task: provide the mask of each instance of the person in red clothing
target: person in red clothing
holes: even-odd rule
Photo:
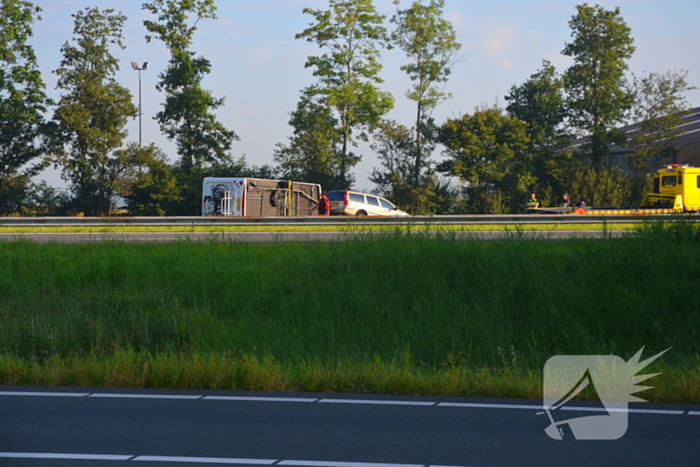
[[[329,216],[330,214],[331,207],[329,198],[327,196],[327,192],[323,191],[318,201],[317,205],[312,208],[312,210],[318,210],[318,216]]]

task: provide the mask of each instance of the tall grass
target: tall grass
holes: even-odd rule
[[[40,245],[27,242],[0,243],[0,383],[94,384],[140,386],[322,390],[532,396],[532,382],[550,356],[562,354],[614,354],[629,358],[644,345],[646,355],[671,347],[654,369],[687,378],[685,384],[656,377],[655,385],[666,384],[661,401],[700,401],[697,388],[700,377],[700,294],[697,289],[700,272],[700,236],[695,225],[677,222],[648,225],[622,239],[549,241],[528,239],[516,232],[508,238],[491,242],[458,240],[449,231],[434,238],[402,232],[372,234],[335,243],[281,243],[277,244],[203,243],[134,244],[114,242],[71,245]]]

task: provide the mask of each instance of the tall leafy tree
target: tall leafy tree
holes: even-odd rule
[[[391,200],[412,214],[432,214],[436,211],[435,192],[437,181],[433,169],[422,170],[419,179],[414,179],[415,141],[413,133],[410,129],[392,120],[393,121],[382,121],[375,132],[374,139],[371,148],[376,153],[381,164],[381,168],[375,168],[369,178],[377,187],[375,192]],[[430,143],[433,150],[435,143],[431,134]]]
[[[42,164],[36,162],[41,155],[41,150],[37,144],[37,138],[41,135],[43,124],[43,114],[49,101],[44,91],[45,87],[38,66],[34,50],[27,42],[33,34],[33,24],[39,17],[41,9],[28,1],[20,0],[4,0],[0,6],[0,215],[19,211],[25,200],[31,177],[40,171]]]
[[[331,108],[311,90],[304,90],[296,109],[291,114],[289,123],[294,129],[287,145],[278,144],[274,154],[274,159],[279,165],[281,176],[287,179],[321,184],[327,190],[347,188],[347,182],[352,183],[353,179],[351,175],[343,172],[341,166],[341,136],[336,119]],[[356,157],[348,160],[354,165]]]
[[[598,5],[594,6],[585,4],[577,6],[577,13],[569,22],[573,38],[572,42],[566,44],[562,54],[573,58],[574,64],[564,73],[564,81],[569,100],[570,120],[573,125],[590,136],[590,142],[587,148],[590,159],[594,165],[610,163],[610,144],[621,143],[624,137],[615,131],[615,127],[624,121],[627,112],[632,104],[632,97],[626,88],[625,72],[629,69],[626,60],[630,59],[635,49],[630,29],[620,14],[620,9],[606,10]]]
[[[94,215],[107,215],[113,206],[129,170],[125,150],[120,149],[127,134],[125,128],[129,120],[137,114],[130,92],[113,78],[119,67],[118,60],[109,52],[112,45],[123,49],[122,27],[126,17],[109,9],[87,8],[73,15],[74,21],[74,39],[61,47],[63,58],[58,69],[54,71],[58,78],[57,88],[63,92],[53,116],[59,130],[55,140],[58,162],[62,167],[64,179],[69,182],[76,201],[76,208],[84,213]]]
[[[312,89],[323,98],[324,103],[336,112],[341,140],[339,156],[339,169],[344,187],[351,185],[349,170],[361,159],[349,149],[359,140],[367,141],[369,133],[393,106],[393,99],[390,94],[382,91],[377,86],[383,82],[379,75],[382,68],[380,61],[380,47],[388,44],[388,33],[383,24],[385,17],[378,14],[372,0],[329,0],[329,9],[324,11],[307,8],[302,10],[313,17],[314,21],[303,32],[296,35],[296,39],[303,39],[317,44],[326,53],[308,57],[305,67],[314,69],[314,76],[319,77],[319,84]]]
[[[438,138],[444,149],[443,154],[447,159],[440,165],[440,170],[452,176],[458,177],[468,184],[468,197],[469,211],[476,213],[501,213],[509,209],[508,203],[518,203],[523,195],[521,184],[517,183],[519,175],[518,166],[528,146],[528,140],[525,123],[495,107],[490,108],[477,108],[473,114],[447,120],[440,130]]]
[[[224,105],[224,98],[216,98],[208,91],[202,88],[201,82],[205,75],[211,72],[211,62],[202,56],[198,56],[191,50],[194,34],[200,21],[217,18],[214,0],[154,0],[143,4],[142,8],[157,16],[157,21],[147,20],[143,23],[150,34],[145,37],[148,42],[155,38],[162,41],[171,53],[168,69],[159,74],[160,81],[156,87],[158,91],[165,92],[166,98],[163,108],[155,117],[163,131],[169,139],[176,141],[180,159],[179,164],[186,174],[191,172],[194,166],[225,159],[233,141],[239,139],[234,131],[226,129],[216,118],[212,111]]]
[[[676,149],[674,141],[684,130],[679,127],[683,122],[683,117],[692,107],[684,96],[687,92],[696,88],[688,84],[686,71],[670,70],[664,73],[652,72],[639,77],[635,75],[629,89],[634,98],[630,119],[637,124],[636,130],[628,135],[627,144],[633,151],[625,156],[625,160],[633,171],[634,187],[633,195],[639,202],[646,191],[648,175],[655,165],[673,156]]]
[[[392,41],[405,52],[411,62],[400,67],[409,77],[413,85],[406,93],[407,98],[416,103],[415,134],[412,169],[408,181],[415,186],[419,186],[422,172],[430,170],[429,151],[424,146],[425,134],[430,131],[432,111],[443,101],[452,96],[438,85],[447,82],[453,66],[459,59],[458,52],[461,47],[456,38],[456,33],[451,23],[443,18],[444,0],[431,0],[427,5],[415,0],[408,9],[399,9],[391,21],[397,26],[392,35]]]

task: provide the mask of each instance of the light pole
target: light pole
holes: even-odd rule
[[[131,62],[132,69],[139,71],[139,149],[142,144],[142,121],[141,100],[141,71],[147,70],[149,62],[144,62],[140,68],[137,62]]]

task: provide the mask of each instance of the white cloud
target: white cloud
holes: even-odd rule
[[[510,46],[514,39],[516,30],[512,28],[496,28],[484,44],[483,49],[484,54],[488,56],[496,56],[501,54],[506,48]]]

